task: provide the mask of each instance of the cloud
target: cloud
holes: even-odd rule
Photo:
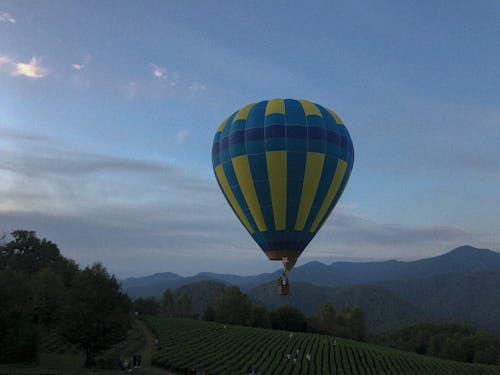
[[[192,82],[188,87],[188,89],[191,95],[195,95],[203,92],[206,91],[206,85],[200,82]]]
[[[150,65],[152,69],[152,72],[154,76],[161,80],[164,80],[168,78],[166,69],[155,64],[151,63]]]
[[[136,95],[138,90],[138,86],[137,82],[133,81],[130,81],[124,88],[125,93],[126,95],[129,99],[133,99]]]
[[[189,133],[187,130],[183,129],[181,130],[179,130],[177,134],[175,144],[179,145],[183,143],[187,137]]]
[[[15,64],[9,56],[4,56],[0,55],[0,71],[6,72],[8,73],[12,72],[15,68]]]
[[[29,63],[16,63],[16,68],[12,75],[16,76],[20,75],[25,76],[31,78],[44,78],[47,74],[47,69],[43,67],[38,59],[33,57]]]
[[[72,68],[77,71],[80,71],[87,67],[91,60],[91,56],[92,55],[88,54],[83,58],[83,61],[79,63],[75,63],[71,65]]]
[[[48,69],[42,66],[40,59],[33,57],[29,63],[17,62],[8,56],[0,56],[0,71],[6,72],[12,76],[24,76],[30,78],[37,79],[46,77],[48,74]]]
[[[14,24],[16,23],[16,21],[9,13],[3,12],[4,13],[0,13],[0,22],[2,22]]]
[[[151,92],[161,92],[162,97],[166,95],[170,96],[174,96],[178,97],[191,98],[206,91],[207,87],[205,83],[198,81],[189,81],[183,77],[177,72],[170,72],[165,67],[152,63],[149,66],[153,75],[157,79],[154,84],[150,84],[145,91]]]

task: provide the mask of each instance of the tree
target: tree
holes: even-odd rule
[[[217,294],[214,305],[215,319],[217,321],[231,324],[248,325],[251,323],[252,305],[247,296],[236,286],[228,286]]]
[[[189,317],[191,313],[191,300],[187,294],[186,293],[182,293],[177,300],[175,305],[176,315],[178,317]]]
[[[319,305],[315,315],[314,324],[317,331],[324,333],[331,334],[334,332],[336,325],[336,314],[335,310],[332,305],[327,303],[324,303]]]
[[[90,367],[94,362],[94,355],[100,351],[119,341],[124,339],[131,323],[131,303],[128,297],[121,291],[118,283],[114,276],[110,276],[105,268],[101,264],[97,263],[91,267],[87,267],[74,278],[73,285],[68,297],[65,314],[65,335],[70,342],[77,344],[85,350],[86,355],[85,366]]]
[[[254,306],[252,316],[252,321],[251,325],[254,327],[269,328],[271,328],[271,322],[270,318],[269,313],[264,307],[260,306]]]
[[[10,268],[19,271],[31,274],[47,268],[52,269],[63,277],[65,285],[69,284],[72,278],[78,269],[74,261],[64,258],[61,254],[56,244],[44,239],[40,240],[34,231],[20,230],[16,230],[10,233],[13,238],[10,242],[4,243],[0,246],[0,269]]]
[[[356,305],[351,311],[348,321],[351,328],[351,338],[355,340],[362,341],[366,340],[367,330],[367,325],[365,316],[361,309]]]
[[[133,303],[133,310],[141,315],[155,315],[159,313],[161,309],[160,303],[156,298],[152,297],[145,298],[137,298]]]
[[[37,323],[49,326],[57,323],[60,318],[65,293],[63,280],[61,276],[50,269],[47,268],[32,275],[31,280],[31,290],[33,301],[33,307],[35,318]]]
[[[37,345],[38,341],[37,336],[37,328],[34,321],[29,279],[26,274],[7,269],[8,270],[0,270],[0,362],[6,363],[30,361],[36,359]]]
[[[271,324],[273,329],[285,330],[292,331],[300,331],[305,332],[307,329],[307,319],[301,311],[294,307],[290,305],[283,305],[278,308],[270,314]]]
[[[175,303],[172,291],[170,289],[166,289],[163,294],[163,308],[166,315],[166,316],[171,317],[175,316]]]
[[[215,321],[215,310],[212,304],[209,305],[208,304],[203,314],[202,319],[206,321]]]

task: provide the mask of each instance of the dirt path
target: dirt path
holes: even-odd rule
[[[143,335],[146,339],[146,343],[141,351],[142,359],[142,365],[140,369],[134,369],[133,373],[137,374],[152,375],[177,375],[162,368],[152,366],[151,361],[153,353],[155,349],[154,344],[155,337],[145,324],[144,322],[137,320],[136,322],[138,327],[141,331]]]

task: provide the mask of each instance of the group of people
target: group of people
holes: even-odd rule
[[[142,361],[142,357],[140,353],[137,353],[133,355],[132,360],[132,364],[129,360],[125,359],[124,360],[120,359],[119,363],[119,367],[121,371],[126,371],[131,372],[133,367],[134,368],[140,368],[141,366]]]

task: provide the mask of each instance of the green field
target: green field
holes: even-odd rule
[[[185,372],[192,368],[202,370],[207,374],[248,374],[248,370],[252,367],[260,374],[354,374],[364,375],[387,374],[424,375],[422,374],[467,375],[481,374],[500,375],[500,367],[464,363],[438,359],[369,344],[317,334],[299,333],[226,325],[218,323],[193,320],[157,317],[146,320],[159,339],[161,347],[153,356],[153,362],[157,365],[181,373]],[[297,360],[295,365],[293,359],[299,349]],[[289,352],[292,359],[286,359]],[[310,361],[305,358],[309,352]]]

